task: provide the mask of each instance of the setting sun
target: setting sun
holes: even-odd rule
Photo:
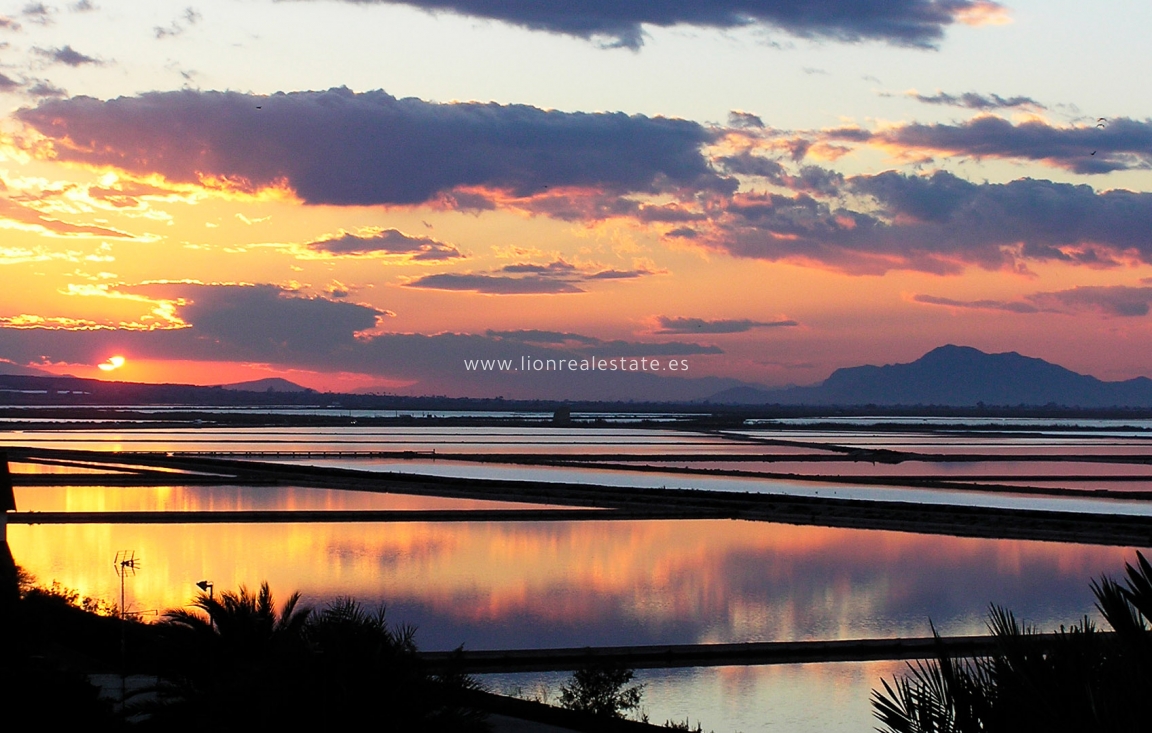
[[[122,367],[126,363],[126,359],[122,356],[117,355],[111,357],[105,362],[98,365],[99,369],[106,372],[112,371]]]

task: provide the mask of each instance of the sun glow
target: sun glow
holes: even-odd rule
[[[120,368],[124,366],[127,360],[122,356],[117,355],[111,357],[105,362],[98,365],[98,368],[102,371],[109,372]]]

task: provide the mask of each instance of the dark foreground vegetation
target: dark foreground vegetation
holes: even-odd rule
[[[156,624],[120,618],[118,608],[53,584],[46,588],[7,563],[0,606],[0,701],[7,721],[33,729],[74,727],[87,731],[258,731],[354,729],[369,724],[374,730],[468,733],[488,730],[490,713],[582,731],[612,732],[655,729],[625,716],[638,713],[642,686],[628,686],[633,670],[594,664],[578,671],[562,690],[560,708],[489,694],[450,660],[430,670],[417,654],[412,628],[390,626],[383,608],[371,610],[348,598],[315,609],[304,606],[298,593],[277,606],[266,583],[255,593],[246,589],[198,596],[188,608],[166,611]],[[700,731],[683,723],[668,728]]]
[[[1106,577],[1092,583],[1096,605],[1113,632],[1101,632],[1088,617],[1068,628],[1061,628],[1054,641],[1041,646],[1032,642],[1037,630],[1020,624],[1009,610],[993,606],[988,627],[998,643],[996,651],[987,657],[956,658],[941,654],[936,661],[911,665],[908,674],[872,694],[875,715],[890,733],[988,733],[1029,731],[1093,733],[1138,733],[1152,728],[1152,565],[1139,552],[1136,565],[1128,564],[1123,582]]]
[[[109,611],[58,587],[46,589],[32,588],[30,580],[9,563],[4,563],[2,597],[0,601],[0,702],[6,722],[12,724],[11,730],[22,729],[36,730],[51,726],[84,730],[113,730],[119,723],[110,703],[99,698],[99,690],[91,684],[87,675],[90,663],[98,659],[117,660],[120,640],[119,624],[116,620],[95,611]],[[130,638],[136,639],[135,628]]]
[[[462,696],[475,686],[468,677],[447,673],[428,675],[416,658],[411,629],[392,629],[382,609],[372,612],[350,599],[334,602],[317,611],[301,607],[298,594],[291,596],[277,611],[266,583],[257,593],[225,592],[217,599],[202,595],[195,600],[196,611],[170,610],[161,626],[168,664],[154,701],[136,707],[149,715],[141,730],[206,730],[226,719],[235,729],[328,729],[350,727],[371,719],[387,730],[470,731],[486,730],[481,714],[467,705]]]
[[[470,678],[450,672],[428,673],[416,657],[410,629],[392,629],[382,611],[369,611],[350,599],[336,602],[318,610],[303,608],[295,595],[277,609],[267,585],[254,593],[243,590],[196,598],[193,610],[168,611],[160,623],[142,624],[92,612],[116,610],[100,608],[58,588],[38,589],[24,579],[17,598],[7,597],[4,606],[0,695],[8,718],[42,727],[78,726],[84,730],[185,731],[333,730],[372,721],[375,729],[403,731],[487,731],[483,713],[463,699],[476,685]],[[125,699],[102,697],[89,676],[101,672],[111,680],[123,675],[131,681]]]
[[[634,678],[634,670],[615,665],[592,662],[574,672],[571,679],[560,688],[559,704],[566,709],[589,712],[596,715],[617,718],[639,711],[644,685],[628,685]]]

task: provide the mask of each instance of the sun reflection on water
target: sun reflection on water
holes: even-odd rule
[[[111,599],[119,591],[111,560],[118,550],[135,550],[143,568],[127,585],[133,609],[164,609],[189,602],[195,581],[208,577],[221,589],[268,580],[281,598],[299,588],[312,603],[347,595],[400,608],[423,630],[418,641],[428,649],[465,640],[471,649],[494,645],[511,629],[518,629],[525,645],[718,642],[927,634],[929,616],[944,633],[980,633],[987,602],[1005,603],[1039,625],[1055,625],[1093,610],[1087,581],[1103,572],[1116,572],[1133,553],[1126,549],[1017,541],[997,541],[745,522],[684,520],[647,522],[251,524],[239,525],[15,525],[8,530],[15,560],[45,583],[56,580],[87,595]]]

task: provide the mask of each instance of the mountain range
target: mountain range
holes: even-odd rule
[[[713,403],[751,405],[858,405],[1009,406],[1055,406],[1091,408],[1152,406],[1152,380],[1142,377],[1116,382],[1106,382],[1091,376],[1080,374],[1038,358],[1027,357],[1015,352],[990,354],[971,347],[947,345],[932,350],[913,362],[880,366],[861,366],[838,369],[819,385],[771,390],[736,388],[717,393],[709,399]]]
[[[819,385],[770,389],[720,378],[673,379],[649,375],[635,375],[632,404],[819,407],[828,406],[855,407],[880,406],[964,408],[973,407],[1152,408],[1152,379],[1141,377],[1124,381],[1108,382],[1014,352],[990,354],[971,347],[948,345],[936,348],[910,363],[840,368]],[[173,384],[142,384],[35,374],[35,370],[0,362],[0,402],[15,405],[41,404],[104,405],[162,404],[202,405],[279,404],[326,406],[333,403],[369,409],[394,409],[402,403],[423,406],[461,401],[451,397],[409,397],[381,395],[319,393],[278,377],[213,387]],[[606,401],[571,390],[567,397],[529,400],[534,403],[576,402],[602,405]],[[509,409],[514,400],[505,402],[502,398],[463,399],[470,409]]]

